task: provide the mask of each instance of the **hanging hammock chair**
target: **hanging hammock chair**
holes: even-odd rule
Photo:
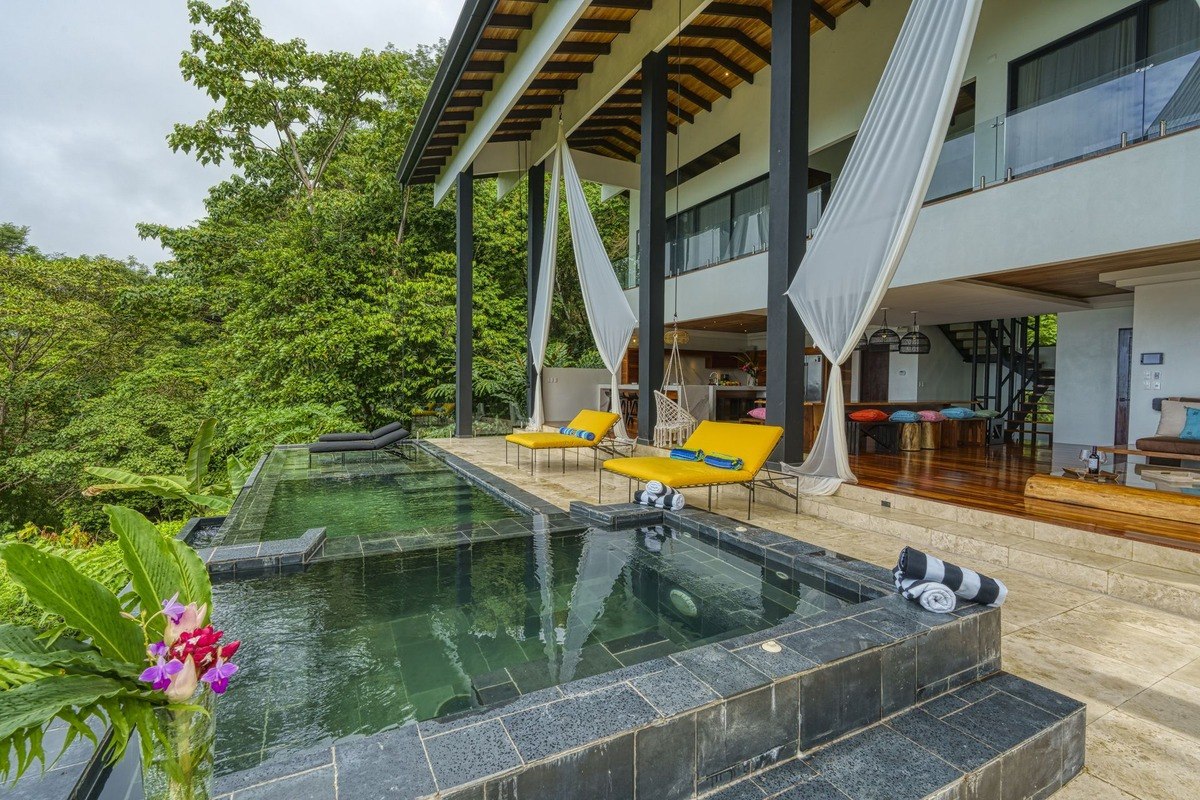
[[[656,408],[656,422],[653,434],[653,443],[655,447],[668,449],[682,446],[698,425],[697,419],[690,413],[682,364],[679,353],[680,333],[676,325],[667,333],[667,337],[672,343],[662,387],[654,392]],[[666,393],[668,386],[678,386],[678,402],[670,398]]]

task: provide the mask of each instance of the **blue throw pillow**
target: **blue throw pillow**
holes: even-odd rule
[[[595,440],[595,435],[593,432],[585,430],[576,430],[574,434],[577,437],[590,442]]]
[[[958,407],[951,407],[942,410],[942,414],[948,419],[958,420],[971,419],[975,417],[974,411],[968,408]]]
[[[1185,424],[1180,434],[1181,439],[1193,441],[1200,441],[1200,408],[1194,408],[1190,407],[1186,409],[1187,413]]]
[[[919,413],[909,410],[897,410],[891,414],[889,419],[894,422],[907,423],[917,422],[921,419]]]

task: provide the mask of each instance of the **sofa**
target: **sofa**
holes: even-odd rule
[[[1146,453],[1160,454],[1167,458],[1200,459],[1200,441],[1179,438],[1186,420],[1187,408],[1200,408],[1200,397],[1170,397],[1155,402],[1160,406],[1160,419],[1158,428],[1154,436],[1140,438],[1136,440],[1135,448]]]

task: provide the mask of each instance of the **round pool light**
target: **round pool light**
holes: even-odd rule
[[[787,580],[790,576],[785,572],[780,570],[775,570],[775,574],[779,579],[783,580]]]
[[[676,588],[669,591],[668,598],[674,608],[682,615],[686,617],[693,618],[698,615],[698,607],[692,596],[680,589]]]
[[[761,649],[767,653],[776,654],[780,653],[782,650],[782,646],[777,642],[773,640],[769,640],[761,644]]]
[[[747,531],[747,528],[744,526],[738,526],[734,528],[735,532],[743,533]]]

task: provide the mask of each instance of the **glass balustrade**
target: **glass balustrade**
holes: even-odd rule
[[[983,121],[973,128],[950,137],[943,146],[925,201],[929,202],[1107,153],[1130,145],[1200,126],[1200,42],[1193,42],[1119,74],[1110,75],[1035,106]],[[673,263],[681,274],[765,251],[769,232],[767,176],[678,214],[683,235],[667,243],[664,266],[669,277]],[[806,201],[807,234],[816,231],[834,187],[832,182],[811,190]],[[613,261],[622,286],[633,289],[638,283],[636,258]],[[673,217],[667,229],[676,227]]]

